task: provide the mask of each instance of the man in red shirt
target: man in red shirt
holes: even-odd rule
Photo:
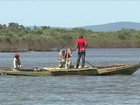
[[[76,46],[75,44],[74,52],[78,47],[78,54],[77,59],[76,68],[80,67],[79,66],[80,60],[82,56],[82,66],[81,67],[83,68],[85,64],[85,58],[87,45],[87,41],[84,39],[82,35],[80,36],[79,37],[76,41]]]

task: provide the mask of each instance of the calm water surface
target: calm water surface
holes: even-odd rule
[[[133,74],[134,75],[128,76],[57,76],[35,77],[13,76],[0,76],[0,99],[1,105],[140,105],[140,69]],[[103,65],[107,65],[125,63],[135,63],[140,61],[140,49],[87,49],[86,61],[96,66]],[[28,68],[41,67],[39,68],[54,66],[58,66],[58,52],[31,52],[29,53],[20,53],[23,67]],[[12,63],[13,57],[15,53],[0,53],[0,63],[1,67],[12,67]],[[74,66],[76,59],[76,52],[74,51],[72,60]]]

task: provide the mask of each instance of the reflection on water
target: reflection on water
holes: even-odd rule
[[[1,105],[79,105],[77,104],[84,105],[136,105],[140,104],[140,87],[139,89],[140,84],[139,80],[140,72],[139,70],[130,76],[52,76],[40,77],[8,76],[0,76],[0,99]],[[96,65],[105,65],[125,63],[132,63],[139,62],[140,53],[140,49],[87,49],[86,61]],[[22,65],[25,67],[34,67],[57,66],[58,62],[58,52],[32,52],[30,53],[20,53],[21,55]],[[12,60],[15,53],[0,53],[1,60],[0,61],[0,65],[4,67],[12,67]],[[74,51],[72,60],[75,65],[76,57],[76,53]]]

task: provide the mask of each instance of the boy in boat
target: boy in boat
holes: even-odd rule
[[[21,66],[20,57],[19,59],[20,55],[19,54],[15,54],[15,56],[13,60],[13,63],[14,69],[18,69],[16,70],[21,69],[22,65]]]
[[[85,65],[85,58],[87,45],[87,41],[84,39],[82,35],[81,34],[77,40],[76,39],[76,44],[74,49],[73,50],[74,52],[77,48],[78,50],[78,54],[77,59],[76,68],[80,67],[79,66],[80,60],[82,57],[82,63],[81,67],[82,69]]]
[[[70,49],[71,48],[64,49],[66,48],[62,48],[59,53],[59,58],[60,56],[59,63],[59,67],[61,68],[65,66],[65,68],[69,68],[71,65],[71,61],[72,53]]]

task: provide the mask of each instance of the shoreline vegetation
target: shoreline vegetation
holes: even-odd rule
[[[83,35],[86,40],[87,40],[89,49],[90,48],[140,48],[140,30],[128,29],[122,29],[118,31],[110,32],[93,32],[93,31],[80,28],[67,29],[61,28],[53,28],[48,26],[44,26],[38,27],[34,26],[33,28],[26,27],[17,23],[14,23],[12,22],[7,25],[5,24],[0,24],[0,52],[19,52],[38,51],[57,51],[63,47],[66,47],[73,48],[75,44],[75,40],[80,36],[78,35]]]

